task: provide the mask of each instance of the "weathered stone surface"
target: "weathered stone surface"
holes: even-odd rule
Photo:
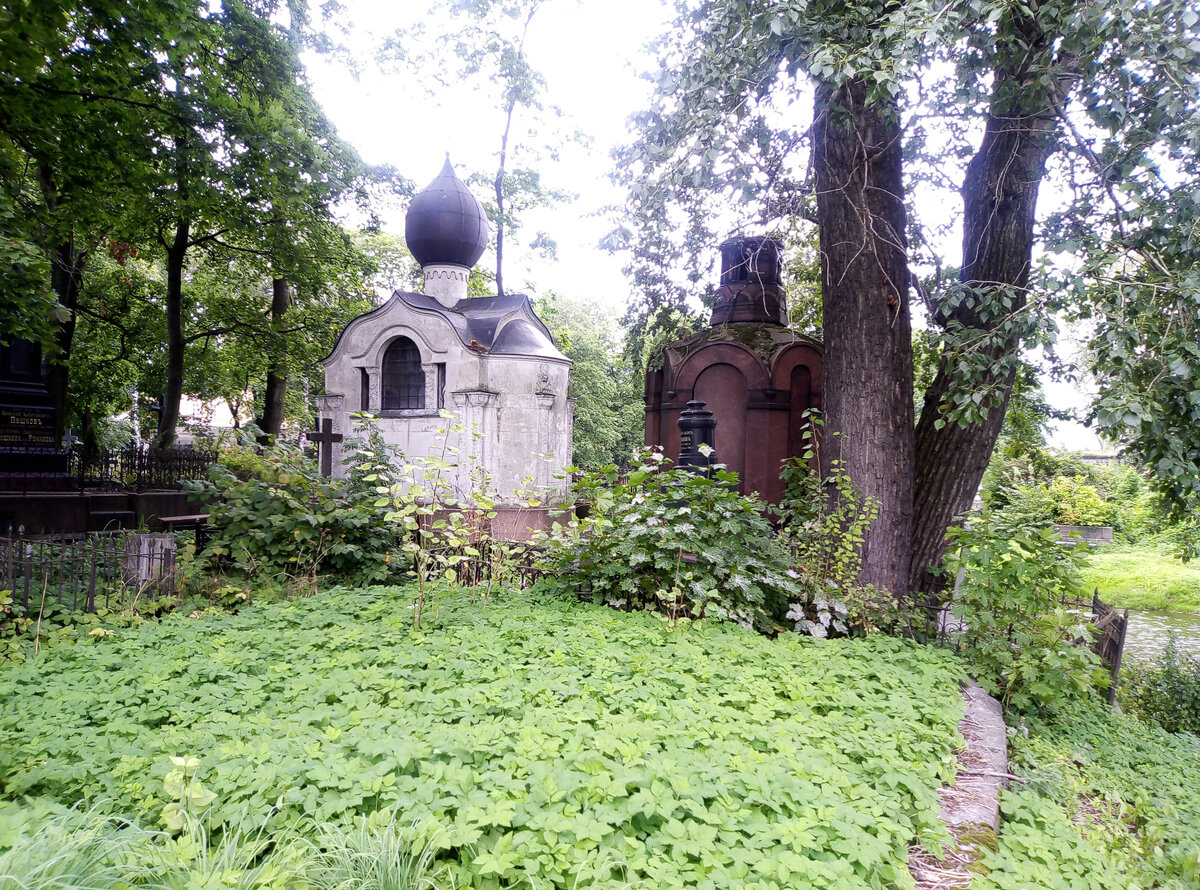
[[[967,745],[959,756],[959,771],[954,785],[942,790],[943,811],[941,818],[952,827],[971,825],[987,825],[994,831],[999,830],[999,795],[1008,773],[1006,729],[1000,703],[977,685],[973,684],[961,690],[967,702],[966,712],[959,726]]]

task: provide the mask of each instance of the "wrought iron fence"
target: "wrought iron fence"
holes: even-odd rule
[[[88,611],[136,608],[138,602],[148,599],[175,595],[175,541],[170,534],[91,533],[85,537],[55,536],[23,537],[0,537],[0,589],[11,591],[14,601],[29,615],[39,614],[51,602],[67,609]]]
[[[153,489],[178,489],[182,481],[203,479],[208,467],[218,460],[216,449],[203,449],[190,446],[162,449],[146,446],[131,445],[121,450],[89,452],[81,450],[29,449],[0,451],[0,491],[54,491],[98,489],[143,491]]]
[[[208,467],[217,461],[218,453],[215,449],[201,449],[188,446],[167,449],[133,445],[119,451],[71,452],[71,472],[79,481],[80,488],[120,488],[140,491],[150,489],[178,489],[180,482],[204,478]]]

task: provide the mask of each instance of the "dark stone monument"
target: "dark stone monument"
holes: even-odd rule
[[[16,337],[9,337],[6,343],[0,343],[0,472],[17,475],[36,474],[67,474],[67,456],[55,434],[57,419],[39,345]]]
[[[719,462],[714,448],[716,423],[713,413],[705,408],[705,402],[698,400],[691,400],[677,422],[680,432],[680,446],[677,465],[702,474],[707,474],[712,465]],[[707,454],[700,446],[708,446]]]
[[[332,428],[332,419],[325,418],[319,422],[319,430],[314,432],[305,432],[306,441],[318,445],[319,463],[319,471],[323,476],[328,477],[332,475],[332,445],[339,442],[344,438],[343,434],[334,432]]]
[[[664,345],[651,357],[645,383],[645,445],[662,448],[666,455],[681,462],[685,444],[680,422],[694,401],[704,402],[716,419],[712,443],[725,467],[739,475],[739,489],[745,493],[756,492],[767,501],[778,504],[784,493],[779,474],[783,460],[805,452],[806,411],[821,407],[822,344],[788,328],[782,277],[782,245],[776,240],[762,237],[734,238],[721,246],[722,270],[709,328],[687,338]]]

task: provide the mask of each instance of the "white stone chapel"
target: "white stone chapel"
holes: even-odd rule
[[[439,176],[410,202],[405,228],[407,245],[424,272],[424,293],[396,291],[384,305],[349,322],[325,362],[325,394],[317,398],[320,419],[331,418],[334,432],[353,434],[352,412],[369,412],[379,417],[377,424],[384,439],[408,456],[443,455],[456,463],[452,482],[461,497],[469,494],[471,468],[478,467],[490,474],[493,488],[502,505],[523,501],[516,493],[532,488],[554,501],[565,495],[566,483],[560,478],[572,455],[573,400],[567,397],[571,362],[559,351],[525,295],[467,297],[468,274],[488,245],[488,220],[480,202],[455,175],[448,158]],[[334,465],[342,472],[343,443],[334,446]],[[458,425],[461,432],[438,433]]]

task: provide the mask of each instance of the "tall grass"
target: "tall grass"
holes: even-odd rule
[[[400,827],[395,818],[378,828],[363,824],[353,831],[330,825],[313,827],[308,833],[293,825],[272,833],[261,828],[246,830],[246,818],[220,822],[209,813],[204,819],[188,818],[180,835],[142,828],[96,807],[86,811],[71,811],[28,822],[14,838],[0,838],[0,890],[207,890],[425,890],[438,890],[433,869],[434,847],[416,841],[417,831]]]
[[[319,830],[309,867],[306,872],[306,882],[318,890],[424,890],[437,887],[433,871],[434,847],[431,841],[419,842],[416,827],[400,828],[393,815],[392,821],[378,827],[369,826],[364,819],[355,830],[347,831],[337,826],[324,826]]]

